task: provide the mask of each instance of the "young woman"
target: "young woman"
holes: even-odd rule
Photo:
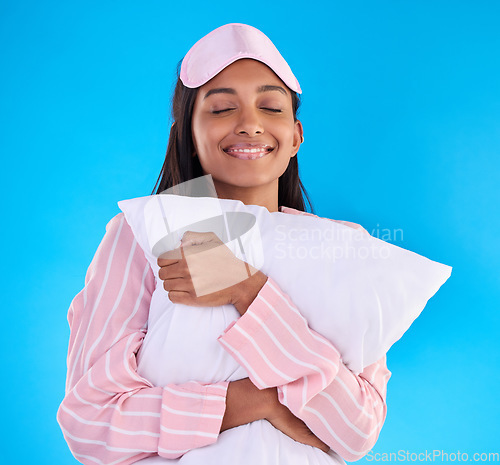
[[[85,464],[177,463],[186,464],[218,463],[323,464],[357,460],[367,453],[376,442],[386,415],[386,385],[390,375],[384,357],[357,376],[343,364],[340,354],[329,341],[310,329],[296,306],[272,278],[259,271],[237,285],[197,298],[192,281],[214,282],[232,274],[235,257],[220,254],[216,274],[208,264],[189,269],[184,258],[159,258],[160,273],[155,278],[122,213],[108,223],[105,235],[87,272],[84,289],[74,298],[69,311],[70,336],[66,393],[57,417],[74,457]],[[211,174],[219,198],[233,199],[267,208],[271,212],[306,215],[298,169],[297,153],[303,140],[303,128],[297,117],[300,86],[282,57],[264,33],[243,24],[229,24],[213,31],[194,45],[183,61],[173,100],[173,122],[167,152],[156,193],[206,174]],[[242,316],[219,337],[222,345],[252,376],[237,381],[203,384],[194,381],[157,387],[137,373],[136,357],[147,330],[148,313],[156,278],[160,279],[172,302],[205,307],[233,304]],[[204,233],[186,233],[182,248],[186,254],[214,239]],[[241,334],[245,334],[252,344],[243,344]]]

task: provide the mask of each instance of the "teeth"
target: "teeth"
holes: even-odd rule
[[[257,148],[253,149],[229,149],[228,152],[239,153],[256,153],[267,152],[267,149]]]
[[[263,157],[269,153],[274,149],[269,146],[258,146],[253,148],[234,147],[230,147],[223,150],[227,153],[237,158],[249,160],[258,159]]]

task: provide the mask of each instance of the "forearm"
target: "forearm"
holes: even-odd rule
[[[385,358],[358,376],[348,370],[335,347],[323,337],[310,329],[296,307],[270,277],[268,282],[242,317],[227,328],[219,340],[223,346],[250,374],[252,382],[261,389],[277,387],[280,402],[291,409],[292,413],[303,420],[312,431],[333,449],[349,460],[361,458],[374,443],[382,426],[385,415],[385,387],[390,374],[385,365]]]
[[[337,375],[332,382],[323,389],[315,391],[311,384],[301,380],[278,387],[279,398],[295,415],[303,420],[314,433],[346,460],[351,461],[359,460],[375,445],[386,417],[386,386],[390,373],[386,366],[385,356],[377,362],[369,366],[359,375],[353,374],[341,361]]]
[[[58,412],[58,419],[72,452],[84,464],[109,463],[131,464],[145,457],[158,454],[168,459],[178,458],[189,450],[211,444],[217,440],[224,412],[227,382],[206,385],[193,382],[156,387],[137,373],[136,355],[145,337],[151,300],[155,284],[154,276],[127,223],[121,213],[109,223],[104,237],[88,271],[84,289],[73,299],[68,316],[70,331],[67,386],[66,393]]]
[[[221,427],[221,432],[231,428],[266,418],[272,406],[276,404],[277,400],[277,392],[276,388],[271,388],[259,390],[251,381],[248,377],[237,381],[230,382],[227,390],[226,399],[226,407]]]
[[[260,291],[267,281],[268,277],[262,272],[250,267],[253,273],[251,277],[234,286],[233,298],[232,299],[233,304],[240,314],[243,315],[256,298]]]

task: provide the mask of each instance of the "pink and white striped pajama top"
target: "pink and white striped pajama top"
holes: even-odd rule
[[[68,314],[70,333],[66,394],[59,408],[57,419],[74,456],[83,464],[94,464],[171,463],[187,464],[226,463],[223,459],[227,453],[228,463],[241,463],[244,457],[250,463],[291,464],[282,451],[278,454],[266,441],[274,434],[288,448],[298,457],[305,454],[300,463],[341,463],[360,459],[372,448],[378,437],[386,416],[386,386],[391,374],[387,368],[385,356],[356,376],[344,365],[336,348],[327,340],[311,329],[292,301],[270,277],[244,315],[228,326],[218,339],[223,348],[245,369],[253,383],[260,388],[277,387],[280,402],[285,405],[332,449],[329,453],[295,442],[277,430],[265,420],[220,432],[228,383],[201,384],[195,381],[157,386],[138,374],[136,355],[146,334],[150,302],[155,286],[155,277],[124,216],[121,212],[108,223],[104,237],[87,271],[84,288],[72,301]],[[248,438],[238,444],[237,430],[251,427],[252,435],[263,435],[258,439],[259,457]],[[280,207],[283,213],[312,215],[287,207]],[[349,226],[361,228],[353,223],[342,222]]]

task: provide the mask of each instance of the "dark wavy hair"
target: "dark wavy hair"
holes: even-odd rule
[[[187,88],[180,79],[180,70],[181,60],[177,67],[177,81],[172,100],[172,113],[173,123],[170,130],[170,134],[164,162],[160,173],[152,192],[157,194],[171,187],[189,180],[203,176],[204,174],[198,157],[191,157],[194,150],[191,125],[194,106],[199,88]],[[308,194],[300,179],[297,156],[291,158],[287,168],[278,180],[278,207],[286,206],[305,212],[304,194],[313,214],[314,208]],[[291,94],[294,119],[296,122],[300,104],[299,95],[289,89]]]

